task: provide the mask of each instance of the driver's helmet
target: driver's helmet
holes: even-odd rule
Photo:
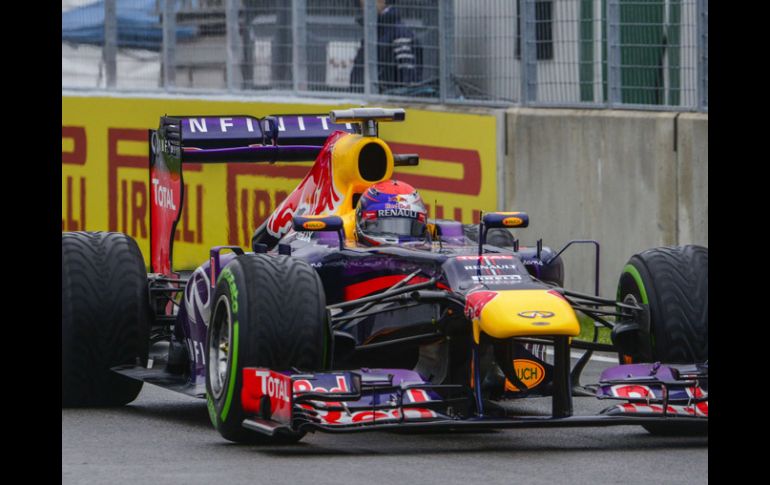
[[[356,210],[356,230],[358,241],[363,244],[373,246],[384,244],[394,244],[419,241],[424,242],[428,240],[427,221],[427,210],[418,192],[409,184],[395,180],[387,180],[373,185],[364,192],[359,199]]]

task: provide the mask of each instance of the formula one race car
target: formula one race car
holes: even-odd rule
[[[116,233],[63,233],[62,238],[62,406],[123,405],[135,399],[144,381],[207,400],[211,421],[224,438],[238,442],[296,441],[310,431],[345,432],[391,429],[466,429],[640,424],[653,433],[705,433],[708,421],[708,249],[696,246],[656,248],[634,255],[622,271],[616,299],[598,297],[599,244],[594,241],[573,241],[557,252],[541,243],[524,248],[510,230],[528,227],[529,217],[525,212],[488,212],[475,225],[426,217],[416,190],[392,178],[394,166],[419,164],[417,154],[395,154],[378,135],[378,122],[405,120],[403,109],[359,108],[322,115],[162,117],[158,130],[150,131],[151,227],[151,272],[147,274],[140,250],[130,237]],[[172,271],[172,245],[183,202],[183,166],[187,163],[314,161],[305,178],[254,233],[251,253],[236,246],[211,247],[209,259],[191,273]],[[596,295],[564,290],[562,253],[576,242],[596,245]],[[594,350],[616,351],[621,365],[606,370],[591,391],[580,385],[580,372]],[[553,412],[547,416],[515,416],[501,401],[551,395]],[[593,416],[573,416],[572,396],[589,392],[599,398],[623,401]],[[575,339],[580,332],[578,313],[611,330],[613,345]],[[587,350],[573,367],[570,348]],[[379,240],[366,240],[366,229],[381,229]],[[397,227],[414,237],[401,241]]]

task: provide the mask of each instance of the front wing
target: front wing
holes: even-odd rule
[[[704,375],[681,374],[659,364],[614,367],[617,372],[604,374],[596,395],[601,399],[619,399],[627,402],[606,409],[597,415],[560,417],[546,416],[512,416],[508,410],[491,402],[484,404],[485,414],[476,413],[471,390],[459,385],[433,385],[415,372],[401,369],[367,369],[318,373],[280,372],[263,368],[243,368],[242,405],[247,417],[243,422],[244,427],[269,435],[284,431],[351,432],[402,429],[487,429],[549,427],[564,427],[690,423],[707,429],[708,417],[707,394],[700,385]]]

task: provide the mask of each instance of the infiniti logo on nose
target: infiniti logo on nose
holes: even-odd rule
[[[554,313],[545,311],[524,311],[517,314],[524,318],[532,318],[530,319],[539,318],[550,318],[554,316]]]

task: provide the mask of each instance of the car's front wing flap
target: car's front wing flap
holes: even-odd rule
[[[707,413],[687,412],[684,405],[674,404],[663,406],[633,402],[620,405],[616,411],[611,408],[596,416],[573,416],[558,418],[547,416],[512,416],[499,406],[488,414],[480,415],[473,412],[471,394],[462,385],[435,385],[425,380],[416,372],[400,369],[362,369],[354,371],[333,371],[317,373],[281,372],[263,368],[244,368],[241,395],[242,406],[248,417],[243,422],[244,427],[270,435],[281,430],[343,432],[414,428],[434,429],[542,427],[599,426],[655,423],[700,422],[707,424]],[[459,391],[459,397],[445,397]],[[496,408],[492,406],[484,407],[489,411]]]
[[[416,372],[398,369],[363,369],[356,371],[313,373],[314,374],[281,372],[258,368],[245,368],[243,372],[242,405],[245,412],[255,418],[250,421],[266,425],[265,421],[294,428],[305,425],[322,429],[326,427],[353,427],[416,421],[421,422],[451,418],[432,409],[437,404],[444,403],[434,388],[449,388],[454,386],[435,386],[423,380]]]
[[[651,364],[633,364],[616,366],[602,372],[597,390],[597,398],[628,401],[608,408],[601,412],[608,415],[651,416],[689,416],[701,418],[708,418],[708,364],[688,365],[669,365],[658,363]]]

